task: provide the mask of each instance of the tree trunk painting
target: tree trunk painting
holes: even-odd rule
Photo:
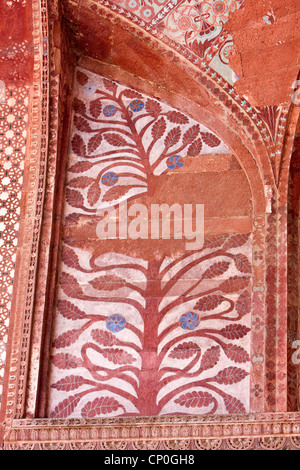
[[[197,178],[186,169],[187,162],[201,161],[201,155],[231,153],[215,134],[186,115],[155,99],[147,97],[114,81],[103,78],[82,69],[77,69],[77,93],[74,99],[74,124],[70,142],[69,166],[67,176],[65,218],[50,370],[49,417],[151,416],[176,414],[241,413],[249,412],[251,300],[251,233],[223,233],[206,236],[202,248],[186,251],[183,239],[131,240],[98,240],[96,231],[100,208],[116,208],[121,201],[144,203],[148,208],[152,201],[181,203],[197,200]]]

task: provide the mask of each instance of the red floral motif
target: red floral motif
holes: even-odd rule
[[[130,11],[137,11],[140,7],[141,6],[138,0],[125,0],[125,8]]]
[[[216,54],[216,43],[219,42],[221,46],[218,50],[217,54],[221,61],[228,68],[228,60],[225,56],[228,51],[228,45],[232,39],[224,30],[224,24],[228,21],[230,13],[240,8],[243,4],[243,0],[206,0],[192,5],[188,2],[181,2],[172,8],[169,14],[166,15],[163,23],[161,23],[160,28],[166,35],[178,44],[182,44],[185,48],[189,48],[194,54],[202,59],[206,58],[210,62]],[[218,72],[222,74],[223,71],[219,67]]]
[[[201,23],[198,21],[199,17],[199,12],[195,6],[185,3],[180,5],[173,9],[166,19],[165,26],[168,36],[177,41],[181,43],[185,43],[186,34],[189,33],[189,40],[197,39],[196,38],[199,33],[201,29]]]
[[[228,20],[230,12],[237,10],[239,8],[239,4],[234,0],[206,0],[201,3],[202,15],[206,17],[209,22],[214,25],[219,25],[226,22]]]
[[[145,6],[141,8],[140,12],[141,16],[144,20],[149,21],[154,17],[155,13],[154,9],[152,7],[148,6]]]

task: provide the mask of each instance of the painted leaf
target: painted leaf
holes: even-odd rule
[[[88,151],[89,153],[93,153],[100,145],[102,141],[102,134],[100,133],[98,133],[89,139],[88,146]]]
[[[94,179],[90,177],[86,176],[78,176],[80,177],[73,178],[73,179],[69,181],[68,186],[73,188],[84,189],[93,183]]]
[[[125,89],[124,91],[123,89],[122,95],[127,98],[134,99],[142,98],[142,95],[136,91],[134,90],[129,89]]]
[[[111,145],[115,147],[120,147],[128,145],[128,143],[123,137],[116,133],[105,133],[104,136],[105,140]]]
[[[78,162],[71,166],[68,171],[75,173],[81,173],[86,171],[93,167],[93,163],[92,162],[82,161],[83,162]]]
[[[98,118],[100,116],[102,109],[102,103],[101,98],[98,98],[90,102],[90,108],[89,106],[90,112],[90,113],[94,118]]]
[[[111,332],[99,329],[94,329],[96,330],[92,330],[91,335],[94,340],[98,343],[106,347],[112,346],[119,343],[119,340]]]
[[[189,121],[187,117],[183,114],[177,111],[169,111],[166,115],[169,121],[173,122],[171,123],[182,124],[188,124]]]
[[[180,344],[173,349],[169,355],[170,358],[179,359],[187,359],[191,357],[197,353],[200,349],[200,348],[196,343],[192,342],[185,342],[181,344]]]
[[[153,139],[156,140],[160,139],[164,134],[166,130],[166,122],[164,118],[160,118],[157,122],[155,122],[152,128],[151,133]]]
[[[167,149],[174,146],[175,145],[179,142],[181,135],[181,131],[179,126],[177,126],[169,131],[166,137],[164,142],[165,146]]]
[[[118,276],[114,275],[104,275],[106,276],[101,276],[90,281],[90,284],[95,288],[93,289],[110,291],[122,288],[125,284],[125,280],[122,278]]]
[[[65,399],[56,406],[53,412],[51,412],[50,417],[53,418],[67,418],[73,412],[80,400],[80,397],[72,396],[69,397]]]
[[[78,131],[79,130],[81,132],[88,132],[92,131],[92,129],[88,121],[81,116],[75,115],[74,118],[74,125]],[[78,135],[76,133],[74,137]]]
[[[76,74],[76,77],[79,84],[83,86],[88,82],[88,76],[84,73],[78,70]]]
[[[181,396],[175,400],[175,404],[176,403],[187,408],[195,408],[206,407],[210,405],[215,399],[214,398],[210,393],[201,391],[192,391],[194,392],[189,392]]]
[[[250,330],[249,328],[244,325],[236,324],[231,324],[229,325],[228,325],[224,328],[220,330],[220,334],[224,336],[225,338],[233,340],[235,339],[239,339],[247,335]]]
[[[52,359],[53,363],[57,368],[62,369],[72,369],[80,367],[82,363],[81,359],[71,354],[67,353],[59,353],[51,357],[53,358]]]
[[[136,359],[130,354],[125,351],[125,350],[117,348],[111,348],[103,350],[102,349],[101,353],[104,357],[115,364],[121,365],[124,364],[130,364],[136,361]]]
[[[126,194],[130,189],[130,187],[123,185],[118,185],[111,188],[104,194],[103,198],[103,202],[109,201],[116,200]]]
[[[228,293],[233,293],[243,289],[248,286],[250,281],[250,277],[246,276],[241,277],[237,276],[233,276],[224,281],[219,287],[223,292]]]
[[[81,376],[73,375],[65,377],[52,385],[50,387],[55,388],[60,391],[71,391],[76,389],[80,387],[84,382],[84,378]]]
[[[202,275],[202,279],[211,279],[219,276],[225,273],[228,269],[231,263],[223,261],[221,262],[219,262],[215,263],[206,270],[204,272]]]
[[[250,234],[249,233],[247,234],[235,234],[228,238],[223,247],[223,248],[227,250],[227,249],[234,248],[242,246],[246,243],[249,238]]]
[[[96,397],[92,402],[88,402],[82,409],[81,416],[87,418],[93,418],[93,417],[111,413],[111,412],[116,411],[121,408],[125,411],[124,406],[119,403],[115,398],[111,397]]]
[[[98,201],[101,195],[101,190],[99,185],[97,181],[95,181],[90,187],[88,191],[87,196],[88,203],[92,206]]]
[[[67,347],[74,343],[79,337],[81,333],[81,329],[72,329],[74,330],[69,330],[65,332],[56,338],[53,342],[53,347],[58,348],[56,349]]]
[[[228,235],[222,235],[220,236],[216,235],[205,239],[203,247],[203,249],[210,249],[222,247],[228,238]]]
[[[82,137],[77,134],[75,134],[72,139],[71,146],[72,144],[72,149],[77,155],[82,157],[86,157],[86,147]]]
[[[61,272],[60,284],[65,294],[70,297],[77,297],[83,295],[83,292],[76,278],[73,276],[65,272]]]
[[[62,260],[68,267],[73,268],[80,268],[79,258],[78,257],[74,250],[66,246],[64,246],[62,250],[62,256],[61,254]]]
[[[200,129],[200,128],[199,124],[195,124],[197,125],[194,125],[187,130],[183,136],[182,143],[183,141],[183,145],[186,145],[190,144],[195,140],[199,133]]]
[[[203,140],[205,144],[212,148],[215,147],[219,146],[221,142],[220,139],[213,134],[209,132],[202,132],[201,135]]]
[[[86,114],[86,108],[85,103],[81,100],[75,97],[73,101],[73,106],[75,113],[82,114]]]
[[[82,207],[84,204],[84,200],[82,194],[78,191],[67,188],[66,191],[66,200],[69,205],[76,208],[82,208]]]
[[[60,313],[66,318],[72,320],[76,320],[84,318],[86,316],[85,312],[82,311],[76,306],[69,301],[60,299],[59,301],[58,299],[57,307]]]
[[[192,51],[198,56],[203,59],[205,57],[207,49],[211,46],[212,42],[212,40],[205,40],[204,42],[200,41],[198,42],[196,38],[193,42],[189,42],[189,46]],[[193,32],[192,29],[187,35],[187,39],[185,40],[190,41],[191,39],[190,34],[194,33]],[[215,27],[211,26],[210,28],[211,30]]]
[[[249,354],[240,346],[236,345],[230,343],[223,346],[223,349],[227,357],[233,361],[237,363],[244,363],[250,360]]]
[[[187,151],[187,155],[191,156],[195,156],[200,154],[202,149],[202,142],[201,138],[198,138],[190,145]]]
[[[219,295],[210,295],[203,297],[195,304],[194,309],[201,311],[208,311],[213,310],[226,300],[223,296]]]
[[[236,303],[236,305],[235,307],[237,312],[241,317],[249,313],[250,313],[251,305],[251,297],[249,293],[250,292],[244,291],[239,297]]]
[[[200,370],[203,371],[212,368],[218,363],[220,356],[220,346],[213,346],[207,350],[203,355],[200,367]]]
[[[243,273],[250,273],[252,272],[252,268],[251,264],[246,256],[241,253],[235,255],[234,260],[235,265],[238,270]]]
[[[157,116],[161,113],[162,109],[160,104],[158,101],[151,99],[147,99],[145,106],[145,108],[146,112],[155,117],[156,116]]]
[[[237,383],[241,381],[248,375],[250,375],[245,370],[235,367],[229,367],[220,371],[214,379],[217,383],[227,385]]]
[[[114,82],[108,79],[103,79],[103,83],[105,87],[108,91],[115,92],[117,89],[117,84]]]
[[[246,412],[246,410],[243,404],[236,398],[229,395],[228,394],[225,398],[224,396],[224,402],[226,409],[227,410],[229,414],[245,414]]]

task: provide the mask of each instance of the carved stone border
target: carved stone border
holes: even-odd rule
[[[203,418],[192,416],[187,417],[133,418],[81,419],[52,419],[14,420],[5,438],[4,449],[32,448],[39,449],[56,449],[133,450],[152,450],[156,449],[173,450],[206,450],[229,449],[233,450],[260,449],[268,450],[291,449],[300,450],[300,413],[267,414],[207,416]]]
[[[33,311],[34,285],[40,233],[42,224],[42,209],[46,189],[47,173],[51,167],[49,157],[50,153],[55,154],[55,145],[51,150],[48,146],[47,118],[49,107],[49,95],[48,84],[51,79],[51,89],[57,93],[50,97],[56,104],[58,84],[56,77],[50,78],[49,53],[47,49],[48,31],[47,0],[33,0],[33,18],[35,50],[35,64],[34,89],[40,93],[41,99],[33,98],[32,113],[33,132],[31,138],[31,157],[29,163],[28,206],[23,234],[25,242],[17,291],[18,298],[14,323],[14,331],[11,341],[10,367],[7,385],[6,427],[2,446],[3,450],[31,449],[49,449],[142,450],[149,449],[172,450],[263,449],[295,449],[300,450],[300,413],[264,413],[244,415],[159,417],[151,418],[113,418],[89,420],[79,419],[20,419],[23,413],[25,401],[27,412],[34,411],[38,381],[38,373],[30,374],[36,379],[29,382],[29,394],[25,396],[27,381],[27,371],[36,358],[32,343],[31,331]],[[35,315],[43,316],[40,309]],[[50,4],[55,4],[56,0],[51,0]],[[50,147],[53,140],[50,135]]]

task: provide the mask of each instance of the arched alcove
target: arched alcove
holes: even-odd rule
[[[188,88],[181,82],[174,87],[171,75],[180,70],[178,65],[152,49],[151,56],[156,58],[157,72],[167,66],[171,74],[159,85],[147,79],[145,73],[136,76],[133,62],[123,70],[119,63],[110,64],[82,55],[77,50],[75,55],[78,66],[76,73],[67,51],[60,45],[63,54],[60,66],[61,81],[59,95],[60,121],[64,123],[59,133],[58,160],[56,171],[56,197],[51,203],[53,207],[51,217],[56,214],[51,234],[52,256],[46,262],[52,267],[47,281],[45,311],[40,320],[43,332],[42,341],[38,335],[32,343],[41,351],[39,367],[30,368],[29,389],[36,389],[37,401],[33,402],[30,397],[34,392],[28,394],[28,406],[41,418],[49,413],[54,416],[60,407],[59,395],[49,408],[49,389],[53,397],[53,386],[66,377],[60,376],[49,384],[49,371],[54,369],[49,359],[54,350],[62,358],[66,354],[63,345],[53,350],[53,343],[69,346],[76,342],[75,338],[81,327],[75,328],[63,326],[55,327],[54,314],[57,306],[56,288],[61,282],[59,278],[61,241],[65,246],[63,252],[69,266],[76,261],[84,243],[89,247],[86,257],[91,265],[87,268],[79,267],[79,271],[94,269],[99,271],[95,261],[103,252],[95,233],[97,205],[103,195],[105,184],[100,184],[104,175],[93,175],[89,170],[94,166],[92,161],[98,150],[105,143],[109,157],[117,151],[124,157],[124,141],[134,129],[123,127],[119,136],[117,130],[122,120],[110,100],[120,86],[127,101],[126,112],[135,115],[146,113],[147,118],[144,130],[138,119],[144,136],[151,142],[156,134],[161,146],[159,155],[164,147],[170,167],[161,158],[154,174],[148,174],[146,182],[142,172],[150,173],[149,161],[138,177],[141,186],[147,184],[154,200],[170,203],[179,198],[181,204],[200,201],[206,207],[205,236],[216,249],[217,262],[205,269],[224,269],[219,281],[238,284],[234,297],[223,305],[220,298],[218,308],[230,309],[235,302],[248,313],[247,326],[240,323],[241,331],[233,334],[239,340],[248,342],[246,349],[229,341],[223,356],[230,360],[224,370],[231,372],[236,364],[247,363],[246,407],[233,394],[232,399],[242,411],[261,411],[264,406],[263,395],[256,392],[264,387],[264,368],[260,358],[257,365],[250,362],[250,354],[262,357],[265,347],[265,337],[262,331],[250,329],[250,317],[255,315],[264,318],[264,257],[254,254],[263,248],[264,240],[266,200],[272,189],[272,177],[269,164],[262,168],[261,163],[265,157],[261,144],[248,137],[251,125],[242,130],[236,119],[236,111],[224,111],[223,102],[210,92],[210,79],[196,81],[188,69],[185,73],[190,79]],[[137,156],[129,145],[125,153],[130,165],[121,171],[127,173],[138,165]],[[182,242],[171,249],[167,241],[162,250],[166,257],[183,255]],[[150,48],[124,30],[124,37],[133,41],[137,56],[141,59],[140,46]],[[75,161],[66,177],[70,179],[66,194],[64,172],[70,159]],[[132,249],[141,253],[145,251],[152,256],[153,249],[140,241],[140,247]],[[225,400],[218,413],[232,413],[234,408]],[[67,284],[75,282],[77,274],[73,272],[64,277]],[[111,127],[104,135],[96,125],[104,125],[109,120]],[[111,194],[124,186],[120,183],[122,175],[116,174],[119,183],[109,190]],[[223,246],[230,247],[230,263],[224,259]],[[101,82],[103,103],[96,93],[97,80]],[[172,164],[182,172],[178,192],[178,175],[171,169]],[[73,134],[69,139],[69,125],[74,116]],[[128,246],[120,248],[123,254],[131,255]],[[167,171],[169,176],[163,184],[158,182]],[[106,251],[115,251],[114,245],[106,243]],[[227,341],[230,337],[224,323],[223,334]],[[116,172],[110,163],[105,172]],[[75,75],[73,99],[71,74]],[[142,192],[136,202],[145,203]],[[248,286],[248,292],[243,303],[243,291]],[[230,314],[225,321],[232,328]],[[248,294],[253,297],[252,308],[248,300]],[[116,195],[112,195],[108,200],[116,202]],[[131,190],[130,199],[138,196]],[[245,370],[235,367],[243,376]],[[182,156],[186,162],[181,170]],[[62,229],[65,233],[63,240],[60,235]],[[189,87],[195,87],[191,96]],[[42,289],[45,281],[40,277]],[[52,327],[57,328],[51,337]],[[84,213],[78,218],[78,210]],[[64,205],[69,212],[63,213]],[[223,341],[219,338],[218,349]],[[237,312],[238,322],[242,318]],[[116,123],[112,119],[119,116]],[[128,89],[134,84],[133,91]],[[67,260],[70,255],[73,261]]]
[[[245,413],[250,411],[252,244],[253,212],[251,192],[247,177],[233,154],[217,134],[178,109],[117,82],[78,67],[76,74],[73,104],[73,116],[68,158],[57,293],[54,310],[50,357],[47,408],[50,417],[143,416],[166,414]],[[161,228],[157,223],[160,213],[151,211],[164,204]],[[197,205],[204,208],[203,226],[198,212]],[[104,210],[110,210],[110,217],[103,223]],[[184,230],[193,221],[192,235]],[[110,233],[105,240],[104,228]]]

